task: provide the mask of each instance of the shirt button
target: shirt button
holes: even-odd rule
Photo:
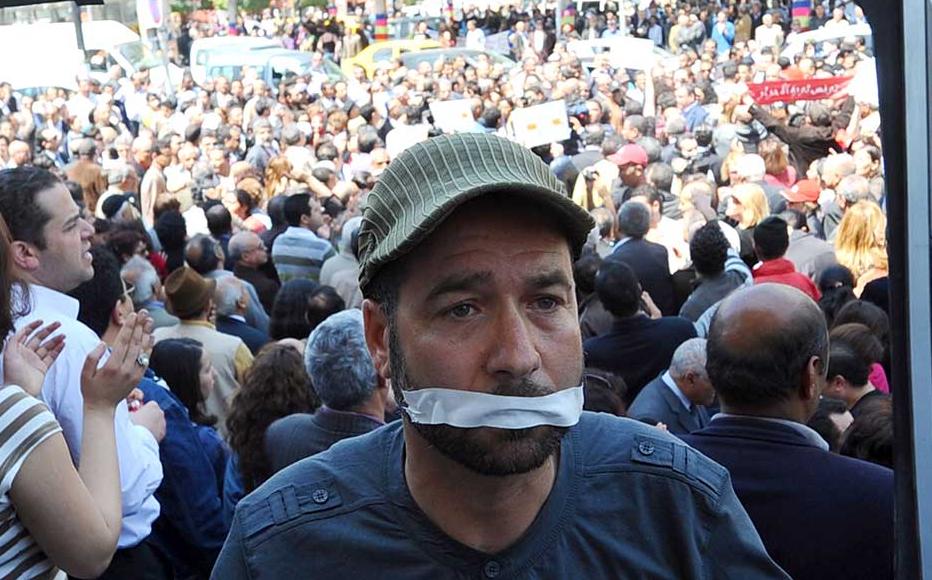
[[[313,501],[318,504],[322,504],[327,502],[329,498],[329,494],[327,490],[321,488],[313,491],[312,497]]]
[[[496,578],[500,574],[501,570],[501,565],[496,561],[488,561],[484,566],[483,571],[486,577],[491,578]]]
[[[653,444],[648,441],[643,441],[639,443],[638,448],[639,453],[643,455],[648,456],[653,454],[655,449]]]

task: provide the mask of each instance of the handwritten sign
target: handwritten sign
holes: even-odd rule
[[[770,104],[776,102],[787,102],[821,100],[830,98],[847,87],[851,81],[851,77],[836,77],[838,78],[810,79],[794,81],[774,81],[747,85],[752,98],[759,104]]]
[[[516,109],[511,113],[509,121],[514,139],[528,148],[563,141],[569,138],[571,133],[565,103],[563,99],[520,109]]]

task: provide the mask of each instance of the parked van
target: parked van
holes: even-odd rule
[[[231,52],[241,52],[245,50],[275,48],[282,48],[281,43],[273,39],[247,36],[217,36],[213,37],[200,38],[193,41],[190,54],[190,68],[193,80],[201,86],[207,78],[207,70],[210,58],[216,55]]]
[[[106,82],[110,67],[118,64],[127,76],[141,70],[149,70],[151,85],[157,88],[163,85],[168,74],[174,83],[179,83],[184,70],[172,64],[165,70],[164,62],[145,45],[137,34],[118,21],[86,21],[82,25],[85,48],[84,54],[79,50],[73,23],[43,23],[0,26],[0,50],[3,54],[17,56],[0,59],[0,79],[10,82],[14,89],[45,87],[57,87],[73,90],[77,89],[77,78],[87,75]],[[34,46],[38,38],[42,41],[42,50],[24,50],[24,47]]]

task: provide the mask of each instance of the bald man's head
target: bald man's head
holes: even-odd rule
[[[795,288],[778,284],[763,284],[736,292],[723,301],[712,321],[708,338],[706,367],[710,378],[724,405],[733,411],[752,412],[775,417],[789,412],[793,419],[805,422],[815,409],[824,383],[827,368],[828,336],[825,318],[815,302]]]

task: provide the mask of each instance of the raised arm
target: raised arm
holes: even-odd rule
[[[656,115],[656,108],[655,87],[653,79],[653,71],[649,69],[645,73],[644,105],[643,106],[643,116],[648,117],[652,117]]]
[[[12,483],[10,495],[18,517],[46,555],[60,568],[70,575],[82,577],[96,577],[106,569],[116,549],[122,523],[120,472],[117,455],[114,422],[116,407],[138,383],[146,369],[136,361],[141,353],[151,350],[151,334],[146,331],[151,319],[131,314],[119,335],[110,357],[101,369],[96,368],[106,349],[102,343],[87,357],[82,373],[82,386],[84,406],[80,469],[75,471],[64,437],[58,432],[40,443],[27,457]]]

